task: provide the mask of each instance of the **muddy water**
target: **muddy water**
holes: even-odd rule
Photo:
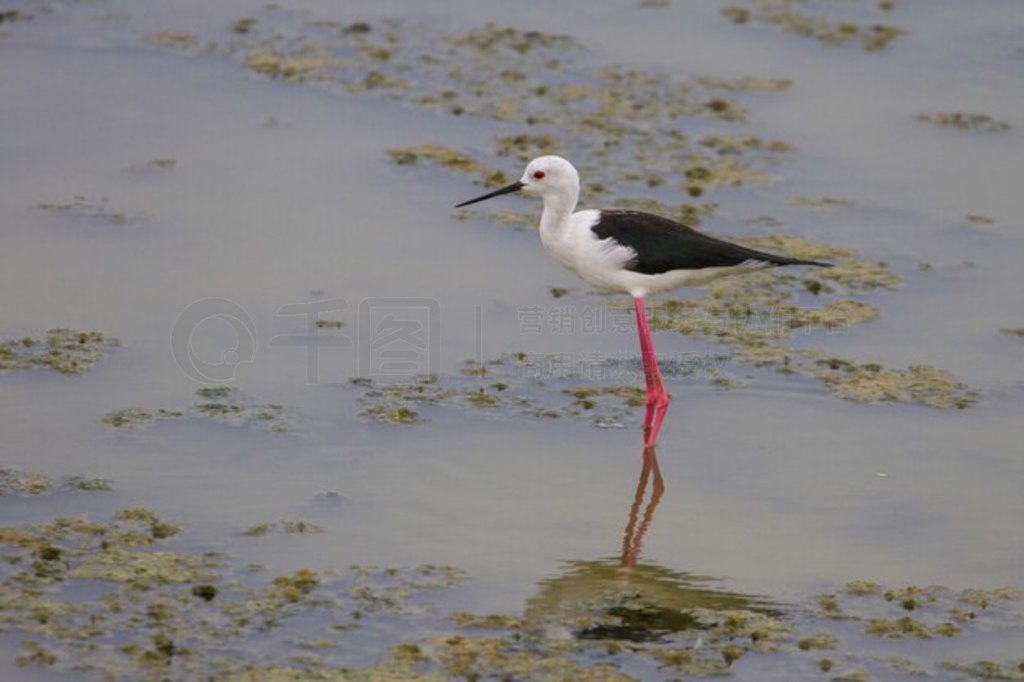
[[[109,493],[0,499],[5,527],[142,505],[187,527],[180,542],[287,573],[305,566],[452,564],[466,569],[473,580],[439,599],[444,608],[520,614],[531,597],[581,563],[618,557],[642,461],[636,413],[625,428],[597,429],[586,418],[530,418],[511,411],[437,407],[423,424],[393,426],[369,421],[349,380],[375,368],[360,341],[374,313],[398,302],[435,316],[433,371],[457,375],[464,362],[515,352],[569,354],[577,361],[636,353],[632,329],[524,331],[524,310],[554,311],[551,286],[570,287],[573,314],[604,306],[543,254],[535,233],[452,217],[451,204],[479,193],[469,180],[424,166],[411,170],[391,163],[387,149],[433,142],[474,151],[514,127],[482,119],[437,115],[370,96],[252,77],[220,55],[163,49],[144,41],[155,30],[183,30],[223,43],[231,39],[230,24],[248,13],[243,2],[164,7],[111,2],[60,6],[9,26],[0,57],[0,337],[40,336],[52,326],[99,330],[122,341],[93,371],[70,377],[39,369],[0,375],[0,465],[50,476],[85,475],[113,480]],[[797,340],[840,356],[898,366],[926,363],[946,369],[981,393],[979,404],[964,410],[843,402],[811,380],[730,363],[750,384],[724,392],[698,376],[671,379],[675,397],[657,452],[666,489],[643,541],[643,561],[677,574],[712,576],[723,589],[797,604],[852,580],[984,588],[1022,585],[1021,340],[998,330],[1024,324],[1019,268],[1024,200],[1017,187],[1024,153],[1021,37],[1007,26],[1020,9],[1012,2],[988,2],[983,11],[951,3],[908,3],[893,17],[910,32],[883,53],[829,47],[763,26],[734,26],[720,17],[715,2],[642,9],[627,1],[581,13],[575,5],[526,5],[511,16],[503,3],[450,3],[425,10],[416,2],[303,5],[309,16],[345,22],[407,16],[460,31],[490,21],[572,35],[596,62],[693,75],[787,77],[795,83],[785,95],[753,95],[754,131],[791,142],[800,150],[767,188],[723,190],[709,228],[736,236],[757,233],[742,222],[765,214],[784,220],[785,230],[886,261],[907,280],[903,290],[871,296],[881,319],[841,333],[811,332]],[[197,363],[184,362],[174,324],[188,325],[209,379],[225,379],[255,403],[282,405],[287,413],[286,434],[183,416],[125,432],[101,423],[105,413],[126,407],[186,409],[195,401]],[[914,114],[979,110],[1015,126],[1004,133],[961,131],[917,123]],[[296,517],[322,526],[322,534],[244,537],[246,527]],[[656,340],[663,357],[719,352],[709,343],[662,331]],[[783,203],[790,197],[847,198],[856,206],[823,212]],[[311,317],[317,311],[345,325],[311,351]],[[173,168],[137,167],[155,159],[174,159]],[[251,356],[235,344],[240,335],[254,342]],[[214,308],[189,307],[216,298]]]

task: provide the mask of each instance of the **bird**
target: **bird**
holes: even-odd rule
[[[543,203],[539,226],[541,243],[555,259],[593,287],[630,294],[633,300],[646,386],[646,408],[643,426],[645,446],[654,447],[671,400],[665,389],[646,315],[645,297],[684,286],[699,286],[728,275],[752,272],[778,266],[800,265],[830,267],[831,263],[787,257],[753,249],[707,235],[691,227],[652,213],[629,210],[588,209],[576,211],[581,186],[578,170],[567,160],[559,156],[547,155],[530,160],[519,181],[455,205],[459,208],[518,191],[539,195]]]

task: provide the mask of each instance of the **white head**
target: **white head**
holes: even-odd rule
[[[520,180],[523,185],[522,190],[529,192],[534,192],[544,197],[576,197],[579,191],[580,183],[578,172],[570,162],[559,156],[549,155],[536,158],[528,164]]]
[[[512,184],[481,196],[458,204],[456,208],[479,202],[497,196],[521,190],[539,194],[546,204],[562,204],[570,211],[575,207],[580,187],[578,172],[569,161],[559,156],[549,155],[533,159],[527,166],[520,180]]]

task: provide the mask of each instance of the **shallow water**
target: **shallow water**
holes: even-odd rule
[[[632,357],[637,351],[631,330],[523,333],[523,306],[569,305],[576,312],[603,304],[543,254],[535,233],[452,217],[451,204],[479,193],[467,178],[392,164],[386,149],[432,142],[476,150],[514,125],[421,112],[380,98],[247,76],[242,66],[216,55],[168,50],[144,42],[153,31],[175,29],[227,42],[231,22],[249,13],[246,3],[111,3],[24,7],[36,18],[11,24],[0,44],[0,311],[0,338],[18,338],[58,326],[99,330],[123,342],[90,372],[70,377],[40,370],[0,375],[0,464],[50,476],[85,475],[113,480],[110,493],[0,499],[4,526],[143,505],[186,526],[184,546],[217,549],[280,573],[308,566],[451,564],[467,569],[473,580],[439,599],[442,608],[521,613],[532,597],[585,563],[618,557],[642,460],[638,424],[599,430],[584,419],[544,419],[475,410],[437,408],[424,425],[390,426],[365,420],[349,379],[374,367],[360,341],[373,314],[395,303],[440,317],[430,370],[457,374],[463,362],[515,352]],[[822,46],[763,26],[733,27],[710,1],[643,10],[635,5],[529,4],[450,2],[430,8],[405,0],[385,3],[303,3],[310,16],[350,21],[409,16],[458,31],[490,21],[572,35],[596,62],[691,75],[788,77],[796,83],[783,95],[754,95],[752,130],[799,147],[769,188],[723,190],[707,229],[741,237],[744,220],[767,214],[785,221],[784,230],[886,261],[907,280],[904,289],[871,296],[881,319],[841,333],[810,332],[799,340],[841,356],[893,365],[932,363],[981,391],[980,403],[963,411],[840,401],[812,381],[729,363],[727,371],[753,378],[749,386],[724,392],[695,376],[670,379],[674,401],[657,450],[666,488],[643,544],[642,561],[673,573],[713,577],[721,590],[797,604],[852,580],[983,588],[1021,585],[1024,453],[1021,437],[1021,340],[998,330],[1024,324],[1020,277],[1024,90],[1018,6],[1013,2],[900,4],[894,19],[911,31],[883,53]],[[188,407],[200,385],[175,359],[174,324],[190,324],[199,354],[255,402],[283,404],[289,413],[289,434],[230,427],[196,418],[161,421],[142,431],[122,433],[100,422],[112,409]],[[1002,134],[949,130],[913,121],[918,112],[979,110],[1016,126]],[[308,304],[333,300],[323,315],[346,324],[316,355],[290,338],[309,334]],[[243,538],[241,530],[284,518],[301,518],[325,527],[321,535]],[[656,340],[662,357],[720,351],[715,345],[662,331]],[[229,301],[252,320],[238,329],[189,305],[211,298]],[[825,213],[782,204],[791,196],[852,198],[859,206]],[[235,365],[229,351],[239,330],[256,342],[253,360]],[[177,160],[173,169],[130,170],[158,157]],[[745,680],[788,673],[738,667]],[[551,286],[571,287],[570,298],[552,301]],[[965,216],[981,213],[995,222],[973,227]],[[42,210],[38,204],[75,203],[73,210]]]

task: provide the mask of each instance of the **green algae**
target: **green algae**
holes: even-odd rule
[[[1020,590],[1006,588],[993,590],[966,589],[958,592],[941,586],[888,588],[870,581],[856,581],[848,584],[840,593],[823,595],[819,599],[819,616],[826,618],[858,623],[866,635],[891,641],[940,640],[956,639],[961,635],[977,633],[988,628],[1020,627],[1021,603],[1024,599]],[[895,669],[931,672],[916,662],[901,656],[893,656],[889,665]],[[838,629],[824,632],[831,648],[842,648]],[[966,613],[962,607],[966,604],[974,605],[979,611]],[[908,615],[909,610],[919,615]]]
[[[943,665],[944,670],[962,675],[972,679],[1018,681],[1024,680],[1024,659],[1018,659],[1001,662],[997,661],[985,660],[964,664],[948,662]]]
[[[498,416],[517,415],[538,418],[585,418],[597,426],[607,428],[620,427],[632,411],[644,404],[644,392],[633,381],[642,375],[638,362],[631,356],[624,360],[608,357],[596,358],[595,362],[568,362],[563,358],[551,355],[510,354],[481,363],[473,361],[465,363],[458,375],[424,375],[401,382],[379,383],[367,378],[353,379],[349,385],[360,390],[361,415],[382,424],[403,425],[428,423],[436,408],[469,409]],[[665,361],[662,369],[668,374],[693,374],[703,369],[703,358],[693,358],[693,363]],[[573,384],[554,393],[547,388],[547,382],[555,379]],[[587,377],[591,379],[630,379],[631,384],[586,382]]]
[[[186,418],[205,418],[235,426],[246,426],[260,428],[276,433],[284,433],[293,430],[292,418],[282,404],[256,402],[234,387],[220,386],[208,386],[197,389],[195,393],[196,399],[192,406],[176,408],[160,408],[154,411],[136,407],[124,408],[106,413],[100,421],[114,429],[133,430],[142,430],[156,422]]]
[[[773,368],[782,373],[808,376],[820,381],[831,394],[841,399],[858,402],[890,402],[913,403],[941,409],[969,407],[977,402],[979,393],[945,371],[928,365],[913,365],[903,369],[886,368],[875,362],[860,363],[849,359],[830,357],[821,349],[788,347],[779,343],[791,339],[797,330],[818,328],[830,333],[849,333],[852,328],[878,318],[878,309],[866,302],[841,296],[859,296],[878,290],[901,289],[904,280],[879,261],[862,259],[851,249],[827,247],[803,238],[778,236],[741,239],[742,244],[798,258],[833,262],[835,267],[810,269],[799,281],[794,275],[763,272],[715,281],[705,287],[707,295],[698,298],[666,299],[651,309],[651,326],[656,329],[673,329],[687,335],[716,340],[732,348],[732,361]],[[798,282],[810,294],[825,301],[814,308],[803,306],[793,285]]]
[[[194,50],[200,45],[200,38],[195,34],[190,32],[171,30],[163,30],[151,34],[147,37],[147,41],[151,44],[162,47],[167,47],[186,50]]]
[[[281,519],[281,521],[255,524],[246,529],[242,534],[249,537],[259,537],[278,532],[289,534],[312,534],[323,533],[325,529],[320,525],[300,519]]]
[[[138,508],[119,511],[109,523],[96,523],[83,519],[60,519],[48,524],[0,529],[0,550],[8,561],[0,563],[0,631],[25,634],[19,658],[21,664],[87,672],[102,679],[246,679],[244,671],[264,668],[264,655],[245,651],[243,644],[256,638],[273,642],[273,632],[303,632],[298,641],[289,635],[277,647],[281,659],[298,660],[294,647],[327,651],[337,648],[336,634],[374,623],[373,618],[415,617],[430,610],[417,596],[427,591],[452,587],[465,580],[465,573],[453,567],[429,564],[408,568],[354,567],[341,574],[305,568],[272,577],[241,577],[220,554],[160,549],[167,536],[151,531],[157,525],[177,525],[160,519],[150,510]],[[327,612],[336,626],[318,634],[304,622],[305,614]],[[324,679],[350,679],[338,669],[323,669]],[[107,587],[76,595],[78,588],[99,582]],[[297,679],[314,679],[309,670]],[[320,666],[312,657],[305,664]]]
[[[488,167],[469,156],[457,150],[439,144],[427,144],[414,147],[406,147],[389,149],[388,153],[395,162],[401,165],[408,165],[417,163],[421,159],[437,164],[451,171],[476,175],[480,184],[490,187],[497,187],[508,184],[511,179],[502,171]]]
[[[424,422],[417,411],[409,407],[401,406],[390,408],[384,405],[371,405],[362,410],[360,414],[371,419],[376,422],[386,424],[412,424]]]
[[[847,595],[856,596],[871,596],[881,594],[883,590],[882,586],[878,583],[871,581],[858,580],[860,581],[852,581],[846,584],[844,591]]]
[[[960,130],[990,132],[1002,132],[1012,129],[1011,124],[995,119],[987,114],[958,112],[948,112],[933,114],[920,114],[915,116],[915,120],[933,125],[952,128]]]
[[[132,508],[122,510],[115,514],[114,519],[118,521],[133,521],[140,522],[149,526],[149,532],[153,539],[157,540],[167,538],[176,535],[182,531],[182,527],[176,524],[163,521],[153,512],[144,508]]]
[[[278,79],[296,82],[328,78],[324,74],[324,70],[334,67],[344,66],[347,60],[334,56],[325,44],[306,44],[288,54],[284,53],[271,43],[265,42],[253,47],[246,56],[245,64],[252,72]],[[371,71],[366,76],[362,84],[364,88],[382,87],[386,83],[375,81],[371,75],[376,73]],[[352,88],[360,87],[353,83]]]
[[[866,51],[876,51],[886,48],[895,40],[906,33],[904,29],[875,21],[870,15],[875,11],[891,11],[892,7],[873,6],[870,2],[849,3],[862,13],[865,19],[863,23],[833,19],[822,13],[810,13],[805,10],[815,4],[829,8],[827,3],[812,3],[805,0],[751,0],[743,5],[729,5],[720,10],[724,16],[737,24],[759,23],[777,27],[788,33],[817,40],[825,45],[836,46],[858,43]]]
[[[256,17],[244,17],[246,30],[213,51],[241,62],[254,73],[291,81],[308,81],[353,92],[371,92],[416,108],[494,119],[526,128],[497,136],[491,153],[496,158],[558,153],[576,158],[587,181],[584,200],[607,193],[609,187],[624,187],[641,181],[646,187],[681,186],[695,196],[720,186],[768,183],[766,168],[778,162],[777,155],[792,148],[781,141],[771,146],[749,145],[729,152],[743,158],[720,159],[712,148],[693,143],[679,131],[679,118],[696,117],[740,124],[748,115],[740,96],[750,91],[784,91],[789,80],[751,76],[726,80],[704,75],[687,82],[671,76],[612,66],[593,67],[583,46],[565,36],[489,24],[452,34],[427,24],[391,19],[372,25],[360,21],[345,27],[331,21],[308,20],[299,36],[290,27],[293,14],[270,5]],[[412,164],[422,159],[458,172],[474,172],[481,183],[492,186],[509,181],[509,171],[478,155],[429,144],[392,150],[392,158],[399,164]],[[707,166],[712,172],[706,180],[689,186],[679,183],[679,171],[694,165]],[[640,177],[633,177],[632,168],[645,168]],[[568,71],[576,76],[571,83],[564,76]],[[174,48],[174,39],[163,41]]]
[[[860,402],[901,402],[914,403],[942,409],[951,408],[963,409],[977,403],[978,393],[965,384],[956,380],[950,373],[927,365],[913,365],[903,370],[885,369],[872,362],[864,365],[845,367],[839,369],[823,368],[813,372],[828,388],[833,395],[848,400]]]
[[[65,214],[77,220],[101,222],[108,225],[117,226],[133,225],[142,222],[145,218],[144,213],[136,213],[130,214],[123,210],[115,208],[111,203],[109,197],[103,196],[96,200],[91,200],[83,195],[76,195],[70,202],[44,202],[37,204],[37,208],[44,210]]]
[[[793,83],[792,79],[784,78],[768,78],[751,76],[729,79],[710,76],[698,76],[694,81],[705,88],[738,91],[768,91],[772,92],[788,90]]]
[[[799,639],[797,645],[800,650],[806,651],[814,649],[829,649],[834,648],[838,640],[836,636],[831,633],[826,632]]]
[[[786,205],[811,208],[823,213],[826,213],[838,208],[852,208],[857,206],[856,202],[849,199],[826,197],[815,199],[804,197],[792,197],[785,200]]]
[[[145,162],[131,165],[129,168],[130,172],[143,173],[153,171],[171,170],[177,166],[177,160],[172,158],[156,158]]]
[[[113,482],[107,479],[91,478],[75,475],[57,479],[37,473],[20,471],[0,465],[0,497],[10,495],[35,496],[53,493],[57,491],[104,491],[113,489]]]
[[[152,421],[155,417],[153,413],[140,408],[126,408],[106,413],[102,418],[103,423],[115,428],[136,427],[145,425]]]
[[[944,671],[990,679],[1015,679],[1017,661],[948,661],[954,650],[943,650],[944,663],[919,663],[902,654],[901,643],[938,638],[954,640],[967,627],[975,637],[1019,627],[1022,601],[1019,590],[950,590],[938,587],[889,588],[861,580],[828,597],[832,604],[818,616],[703,584],[709,579],[689,577],[645,563],[623,565],[620,561],[580,562],[560,577],[545,579],[521,615],[456,612],[440,618],[421,595],[461,585],[469,576],[456,567],[431,564],[409,567],[354,566],[340,572],[307,567],[272,576],[237,570],[228,556],[198,551],[170,551],[161,546],[168,538],[152,531],[156,524],[175,525],[145,508],[121,510],[107,524],[66,517],[47,524],[0,529],[0,550],[8,560],[0,563],[0,629],[23,635],[20,664],[83,671],[107,679],[314,680],[408,680],[418,682],[455,679],[608,680],[619,682],[639,679],[622,671],[626,665],[658,668],[664,673],[696,677],[728,675],[733,664],[751,655],[781,657],[831,672],[836,661],[816,655],[823,649],[834,650],[848,668],[841,679],[860,679],[857,666],[879,661],[874,651],[849,649],[840,624],[853,622],[869,634],[891,642],[885,662],[892,670],[937,675]],[[385,623],[402,623],[376,661],[357,668],[345,663],[349,633],[365,628],[378,629]],[[966,604],[981,610],[987,619],[953,627],[948,614]],[[899,613],[908,596],[928,602],[927,614],[913,618]],[[73,587],[96,581],[108,586],[102,593],[75,597]]]
[[[611,396],[621,399],[627,406],[638,407],[644,404],[645,392],[642,388],[634,386],[581,386],[563,390],[563,392],[569,394],[575,399],[576,403],[587,402],[591,403],[587,409],[592,409],[595,399],[605,396]]]
[[[521,617],[504,614],[489,614],[483,615],[466,612],[456,612],[448,615],[449,620],[458,627],[470,629],[509,629],[522,627],[524,623]]]
[[[48,477],[35,473],[20,472],[0,466],[0,496],[11,494],[17,494],[33,496],[47,493],[53,490],[54,485],[52,480]]]
[[[8,340],[0,341],[0,371],[46,368],[68,375],[80,374],[91,369],[103,359],[109,349],[120,345],[118,340],[105,336],[102,332],[61,328],[55,328],[47,331],[45,339],[38,339],[26,336],[18,340]]]
[[[258,22],[258,20],[249,17],[245,17],[237,20],[233,23],[232,28],[233,32],[237,34],[242,35],[249,33],[254,28]]]

